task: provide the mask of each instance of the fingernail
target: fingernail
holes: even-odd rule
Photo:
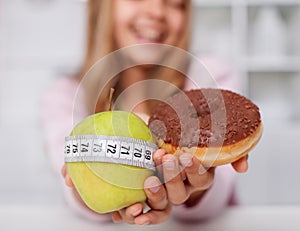
[[[143,226],[151,224],[150,223],[150,221],[146,221],[140,225],[142,225]]]
[[[160,189],[161,182],[156,178],[154,177],[150,179],[148,179],[145,181],[145,185],[144,187],[148,189],[153,193],[157,193]]]
[[[192,161],[192,156],[189,154],[183,154],[179,157],[180,159],[181,164],[185,167],[189,167],[192,166],[193,162]]]
[[[137,210],[133,212],[132,211],[132,216],[136,216],[140,214],[141,212],[141,210],[139,209]]]
[[[117,223],[115,224],[120,223],[122,222],[121,218],[120,220],[117,220],[113,219],[113,223]]]
[[[163,163],[163,166],[168,170],[174,170],[175,168],[175,164],[174,160],[167,160],[167,161]]]
[[[154,186],[156,187],[151,187],[149,190],[153,193],[157,193],[159,191],[160,187],[161,186]]]

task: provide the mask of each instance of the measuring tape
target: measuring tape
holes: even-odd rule
[[[153,143],[142,140],[125,137],[114,136],[92,135],[81,135],[79,136],[69,136],[65,138],[65,150],[64,148],[65,159],[64,157],[65,162],[106,162],[119,164],[123,164],[145,168],[155,171],[155,165],[153,159],[153,152],[159,148]]]

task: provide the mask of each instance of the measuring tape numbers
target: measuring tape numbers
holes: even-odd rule
[[[132,138],[115,136],[91,135],[81,135],[79,136],[69,136],[65,138],[64,158],[65,162],[105,162],[130,165],[155,170],[155,165],[153,159],[153,152],[159,148],[156,145],[150,142]]]

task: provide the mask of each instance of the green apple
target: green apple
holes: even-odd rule
[[[146,200],[146,196],[143,188],[144,180],[155,173],[151,170],[144,168],[120,164],[101,162],[73,162],[67,164],[68,172],[75,186],[81,197],[88,207],[99,213],[105,213],[115,211],[138,202],[142,202]],[[81,121],[71,132],[70,136],[85,135],[94,135],[117,136],[133,138],[155,143],[154,138],[151,132],[145,122],[137,116],[129,112],[121,111],[106,111],[88,117]]]

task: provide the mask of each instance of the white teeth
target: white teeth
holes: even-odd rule
[[[142,30],[138,30],[138,34],[145,39],[150,40],[156,41],[161,39],[162,37],[162,33],[156,30],[150,29],[140,29]]]

